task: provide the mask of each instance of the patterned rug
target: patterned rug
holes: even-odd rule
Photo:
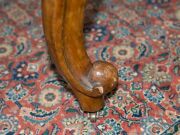
[[[103,110],[99,112],[99,118],[96,122],[92,122],[88,119],[86,114],[83,114],[75,97],[63,87],[66,83],[56,73],[51,65],[49,58],[42,28],[41,15],[41,4],[40,0],[0,0],[0,135],[174,135],[179,135],[180,123],[180,99],[179,95],[180,91],[180,1],[176,0],[163,0],[159,1],[149,0],[89,0],[87,4],[86,13],[86,18],[84,31],[85,35],[87,52],[92,61],[99,60],[103,60],[111,62],[118,68],[119,82],[118,88],[106,97],[106,105]]]

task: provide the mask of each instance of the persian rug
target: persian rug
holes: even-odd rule
[[[87,52],[92,61],[99,60],[109,61],[117,67],[119,78],[119,85],[113,92],[106,97],[106,105],[99,113],[99,118],[96,122],[92,122],[87,118],[87,114],[83,114],[76,99],[69,91],[65,89],[66,83],[56,72],[50,61],[44,36],[42,27],[41,14],[41,4],[40,0],[0,0],[0,135],[174,135],[179,135],[180,123],[180,99],[179,95],[180,91],[180,1],[176,0],[163,0],[159,1],[147,0],[89,0],[86,9],[84,32],[85,36]]]

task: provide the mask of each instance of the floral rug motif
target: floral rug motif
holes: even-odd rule
[[[106,97],[106,104],[103,110],[99,112],[99,118],[96,122],[92,122],[88,119],[86,114],[83,114],[75,97],[63,87],[67,84],[61,77],[57,75],[50,61],[42,28],[41,13],[41,4],[40,0],[0,0],[0,135],[179,135],[180,133],[180,40],[180,1],[176,0],[102,0],[88,0],[86,11],[84,31],[87,51],[92,61],[99,60],[109,61],[117,67],[119,78],[119,84],[116,90]]]

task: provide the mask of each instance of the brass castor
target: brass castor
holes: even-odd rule
[[[96,122],[100,117],[99,112],[95,112],[97,113],[88,113],[87,115],[88,119],[92,122]]]

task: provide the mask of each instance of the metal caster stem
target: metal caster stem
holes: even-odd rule
[[[87,113],[87,115],[88,119],[92,122],[96,122],[98,119],[99,117],[100,119],[99,112],[95,112],[97,113]]]
[[[83,112],[81,109],[79,110],[81,115],[83,115],[83,116],[88,118],[91,122],[95,122],[100,118],[104,116],[101,116],[99,112],[92,112],[94,113],[90,112]]]

